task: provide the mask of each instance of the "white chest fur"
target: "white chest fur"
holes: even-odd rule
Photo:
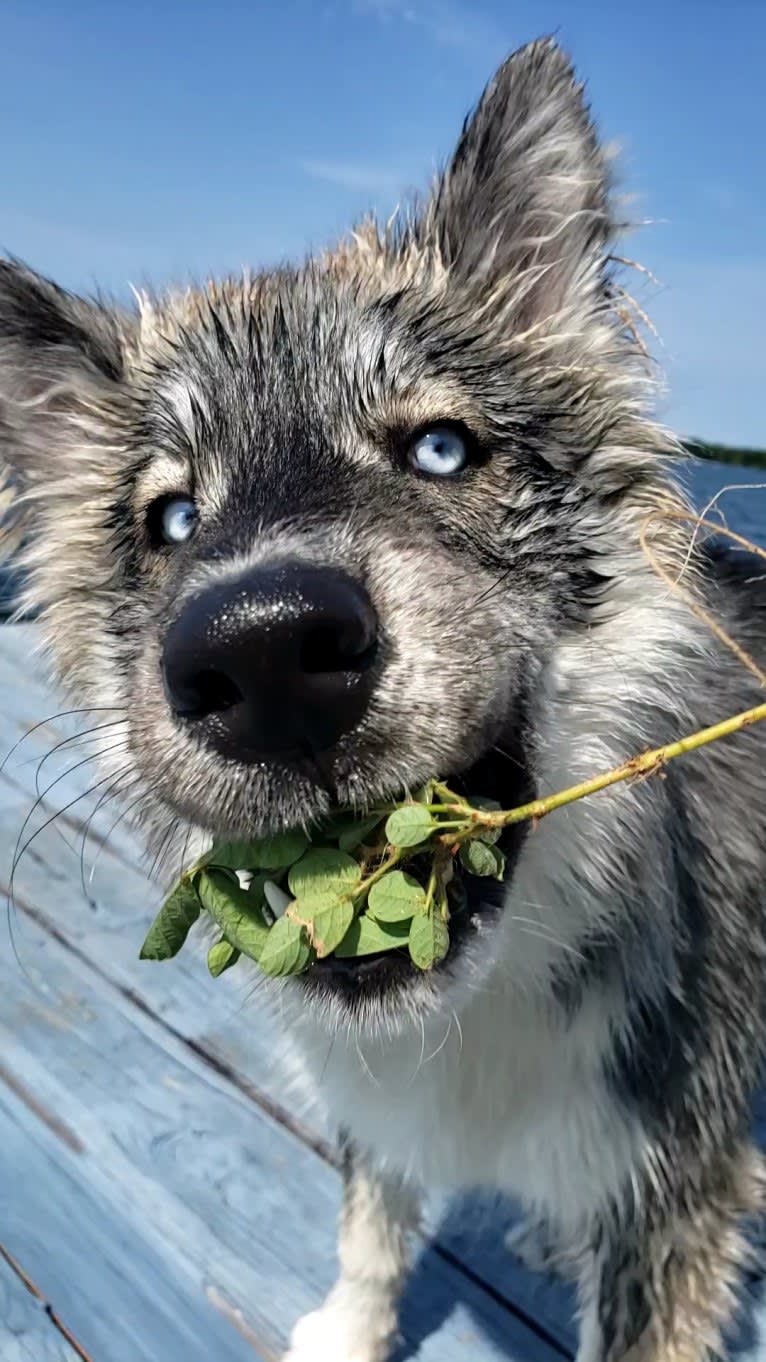
[[[305,1098],[319,1105],[331,1126],[346,1126],[357,1141],[371,1149],[381,1162],[433,1188],[491,1186],[510,1192],[531,1210],[573,1229],[622,1184],[639,1155],[642,1131],[617,1105],[604,1078],[603,1062],[608,1023],[601,1004],[587,1004],[570,1025],[530,1001],[515,999],[489,986],[458,1017],[449,1013],[391,1041],[308,1035],[303,1027],[293,1032],[292,1069]]]

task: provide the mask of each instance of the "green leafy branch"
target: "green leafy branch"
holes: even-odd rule
[[[346,959],[395,950],[408,952],[416,967],[428,971],[448,953],[451,904],[463,875],[503,880],[506,859],[498,843],[505,828],[524,821],[538,821],[551,812],[623,781],[648,777],[676,758],[766,718],[765,703],[679,740],[638,755],[614,769],[555,794],[506,811],[485,798],[464,799],[440,781],[432,781],[410,800],[359,816],[343,812],[317,827],[311,836],[298,829],[254,842],[230,842],[215,846],[180,878],[154,922],[141,949],[141,959],[165,960],[177,954],[200,915],[207,914],[221,934],[207,955],[210,972],[217,977],[244,955],[257,962],[264,973],[276,977],[298,974],[331,955]]]

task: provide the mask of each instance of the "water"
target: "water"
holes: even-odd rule
[[[728,489],[716,501],[716,511],[722,513],[728,526],[732,529],[766,548],[766,470],[723,465],[712,462],[701,462],[689,465],[684,473],[684,482],[689,489],[696,506],[701,510],[724,488]],[[0,620],[8,616],[13,588],[13,577],[0,569]]]
[[[683,479],[698,509],[703,510],[713,498],[719,494],[712,516],[717,519],[721,513],[729,528],[761,546],[766,547],[766,469],[741,467],[708,462],[689,464]]]

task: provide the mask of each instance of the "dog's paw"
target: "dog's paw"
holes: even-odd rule
[[[290,1348],[282,1362],[385,1362],[389,1355],[393,1330],[381,1328],[382,1320],[373,1316],[361,1321],[356,1313],[352,1317],[349,1312],[328,1302],[323,1308],[302,1318],[293,1331]]]

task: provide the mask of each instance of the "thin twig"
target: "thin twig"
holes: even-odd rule
[[[660,561],[649,544],[647,536],[649,524],[658,517],[652,515],[644,524],[640,532],[641,545],[654,570],[666,584],[672,593],[683,598],[688,607],[758,680],[762,685],[766,687],[766,674],[751,655],[731,636],[711,613],[688,591],[671,574]],[[686,519],[685,515],[668,512],[668,517]],[[729,531],[735,539],[745,544],[749,542]],[[713,522],[706,522],[709,526]]]
[[[511,810],[497,813],[475,811],[480,821],[489,827],[507,826],[532,819],[537,820],[555,810],[626,780],[655,773],[673,759],[725,737],[766,718],[766,702],[675,741],[631,758],[620,766],[562,791]]]

